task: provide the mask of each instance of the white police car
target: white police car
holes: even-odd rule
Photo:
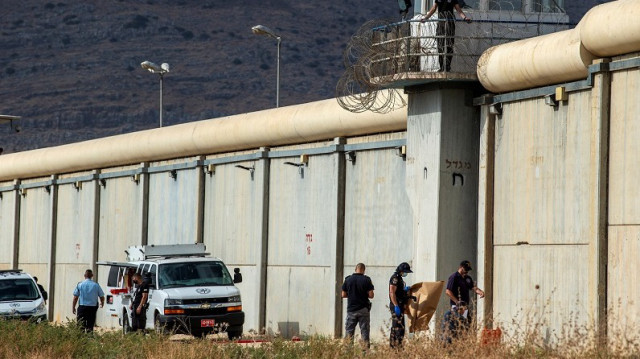
[[[29,320],[39,323],[47,320],[47,311],[44,299],[37,286],[33,278],[28,274],[18,269],[13,270],[0,270],[0,317],[16,319]]]

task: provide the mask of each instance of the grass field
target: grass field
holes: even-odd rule
[[[520,343],[505,344],[506,339],[497,345],[483,346],[475,340],[475,335],[460,339],[445,347],[440,340],[432,338],[418,338],[406,339],[403,348],[399,350],[390,349],[386,341],[374,342],[368,351],[356,343],[319,336],[304,337],[302,341],[295,342],[275,337],[264,343],[243,344],[213,339],[190,339],[176,340],[176,338],[153,333],[145,336],[138,334],[123,335],[119,332],[107,332],[91,335],[85,334],[74,325],[58,326],[43,324],[37,325],[20,321],[0,320],[0,358],[187,358],[191,359],[204,358],[419,358],[611,358],[617,357],[640,358],[640,345],[631,340],[610,349],[603,345],[599,346],[584,339],[553,348],[540,345],[540,341],[533,335],[526,336],[526,340]]]

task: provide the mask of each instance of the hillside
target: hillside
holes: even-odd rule
[[[388,0],[360,0],[317,2],[278,0],[246,0],[239,2],[215,0],[116,0],[100,2],[75,0],[42,1],[38,0],[15,0],[1,10],[0,52],[0,114],[23,116],[21,133],[13,134],[7,125],[0,126],[0,146],[8,153],[56,145],[157,127],[159,100],[159,78],[139,67],[141,61],[168,62],[172,71],[164,77],[164,126],[192,121],[266,109],[275,106],[276,57],[276,40],[254,35],[250,29],[257,24],[266,25],[282,36],[280,105],[285,106],[334,97],[335,84],[343,71],[342,52],[351,35],[366,21],[375,18],[397,18],[396,2]]]

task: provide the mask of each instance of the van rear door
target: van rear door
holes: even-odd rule
[[[110,266],[107,279],[105,295],[106,297],[105,306],[107,317],[112,318],[118,318],[119,325],[121,325],[121,314],[123,314],[122,307],[124,305],[128,305],[132,285],[130,275],[135,272],[137,265],[127,262],[102,261],[95,263],[99,265]],[[104,319],[108,321],[105,317]]]

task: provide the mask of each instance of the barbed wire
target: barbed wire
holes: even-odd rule
[[[512,41],[567,29],[569,25],[562,10],[554,0],[544,0],[531,4],[528,11],[515,10],[509,1],[491,1],[487,4],[489,11],[470,11],[474,18],[470,24],[438,18],[438,13],[422,23],[423,15],[417,15],[411,20],[398,22],[390,19],[378,19],[366,21],[351,38],[343,54],[345,71],[336,85],[336,97],[341,107],[353,112],[371,111],[383,114],[406,105],[406,101],[399,91],[403,90],[403,80],[423,76],[428,73],[443,73],[433,77],[439,80],[454,78],[475,79],[476,67],[481,54],[490,47]]]

